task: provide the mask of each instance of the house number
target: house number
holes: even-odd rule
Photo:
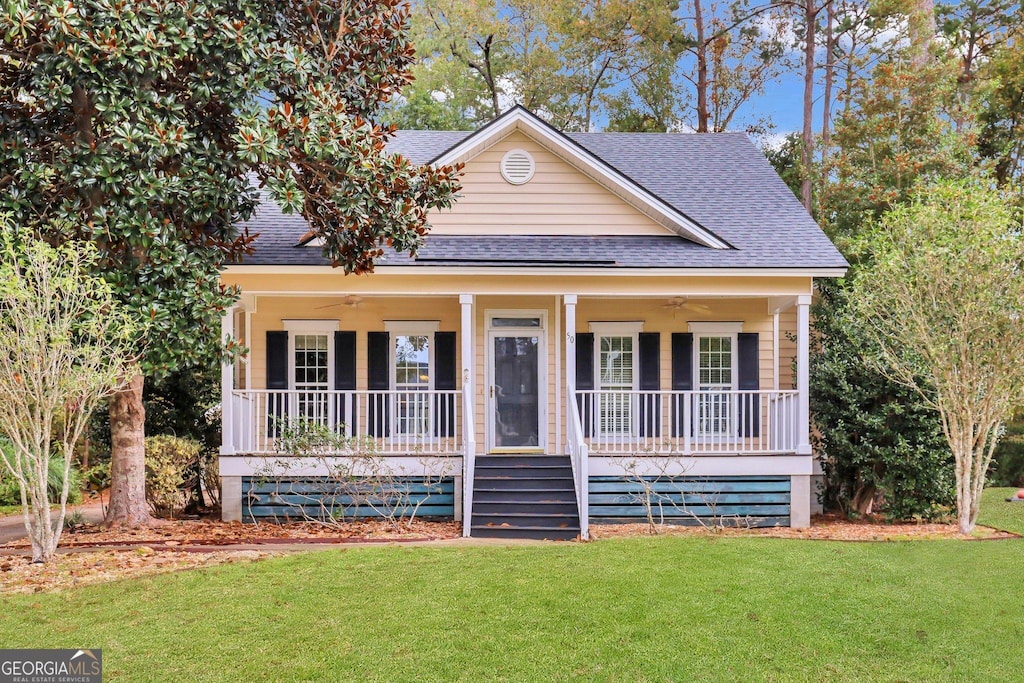
[[[573,344],[575,343],[576,339],[575,340],[575,335],[570,333],[567,333],[566,338],[568,343]]]

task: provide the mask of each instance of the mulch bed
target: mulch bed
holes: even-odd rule
[[[258,551],[222,551],[203,553],[160,552],[147,547],[139,547],[132,550],[111,550],[60,554],[49,564],[32,564],[30,558],[23,556],[0,557],[0,594],[55,592],[126,578],[132,578],[229,563],[250,562],[277,554]]]
[[[155,546],[164,549],[185,550],[199,546],[252,545],[272,545],[286,543],[352,543],[436,540],[461,537],[461,523],[416,520],[409,522],[392,523],[380,520],[360,520],[328,525],[309,522],[281,524],[260,523],[256,524],[228,523],[215,520],[165,520],[152,527],[139,529],[104,528],[92,525],[85,525],[61,536],[61,548],[72,548]],[[22,549],[30,546],[26,538],[0,546],[4,549]]]
[[[398,525],[379,520],[360,520],[332,526],[312,523],[262,524],[225,523],[215,520],[168,521],[144,530],[106,529],[88,525],[62,535],[61,548],[72,552],[63,552],[49,565],[33,565],[25,555],[0,556],[0,593],[27,593],[60,591],[91,584],[235,562],[249,562],[281,554],[274,549],[281,544],[331,544],[380,543],[451,539],[461,537],[461,523],[418,520]],[[893,524],[871,519],[850,520],[835,516],[816,516],[810,529],[770,528],[714,528],[661,525],[652,530],[647,524],[591,525],[593,539],[652,535],[738,536],[864,542],[946,539],[980,540],[1018,538],[1015,534],[979,526],[969,538],[959,534],[955,524]],[[0,546],[2,550],[23,552],[29,545],[26,540]],[[230,545],[263,545],[265,549],[221,549]]]
[[[952,539],[961,540],[985,540],[1019,538],[1017,534],[978,525],[972,535],[966,536],[960,534],[956,523],[891,523],[875,518],[853,520],[835,515],[818,515],[813,517],[811,527],[806,529],[794,529],[787,527],[747,528],[735,525],[732,520],[724,520],[721,527],[658,525],[652,529],[647,523],[634,524],[590,525],[591,535],[595,539],[645,535],[716,535],[863,542]]]

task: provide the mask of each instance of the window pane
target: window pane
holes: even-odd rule
[[[396,335],[395,340],[395,389],[400,392],[396,397],[396,425],[397,435],[425,435],[429,433],[431,423],[430,416],[430,396],[413,394],[430,388],[430,372],[429,361],[430,335]]]
[[[495,328],[521,327],[530,328],[539,328],[541,325],[541,318],[537,317],[514,318],[511,317],[507,318],[492,318],[491,322],[491,326]]]
[[[712,393],[698,398],[697,434],[732,434],[732,417],[733,399],[730,394],[720,392],[732,390],[732,338],[728,336],[713,337],[704,336],[699,338],[698,366],[699,384],[698,389]]]
[[[629,392],[633,389],[635,356],[634,351],[634,340],[632,336],[600,336],[598,340],[599,354],[599,389],[605,392],[599,396],[598,411],[599,426],[601,434],[623,434],[630,433],[632,428],[632,400]]]

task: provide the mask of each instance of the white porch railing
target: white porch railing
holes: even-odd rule
[[[463,399],[459,391],[417,390],[398,391],[284,390],[237,390],[232,392],[232,409],[224,426],[225,440],[239,454],[260,454],[295,455],[281,452],[281,445],[289,433],[300,426],[309,424],[325,426],[340,436],[352,437],[386,455],[461,455],[463,451]]]
[[[571,461],[578,508],[581,539],[589,539],[589,453],[585,439],[579,410],[571,388],[567,388],[567,450]]]
[[[796,453],[798,442],[798,391],[762,390],[712,390],[708,391],[579,391],[581,428],[592,455],[614,454],[741,454]],[[577,403],[569,400],[570,407]]]
[[[471,532],[476,450],[473,400],[471,387],[467,384],[463,389],[463,454],[463,537],[469,537]]]

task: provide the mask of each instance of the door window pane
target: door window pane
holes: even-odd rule
[[[505,328],[509,327],[524,328],[537,328],[541,327],[541,318],[537,317],[524,317],[520,318],[514,317],[507,317],[503,318],[493,318],[490,325],[495,328]]]
[[[494,338],[493,344],[494,360],[494,446],[498,448],[525,447],[539,447],[539,421],[540,398],[538,382],[539,362],[539,336],[503,336]]]

